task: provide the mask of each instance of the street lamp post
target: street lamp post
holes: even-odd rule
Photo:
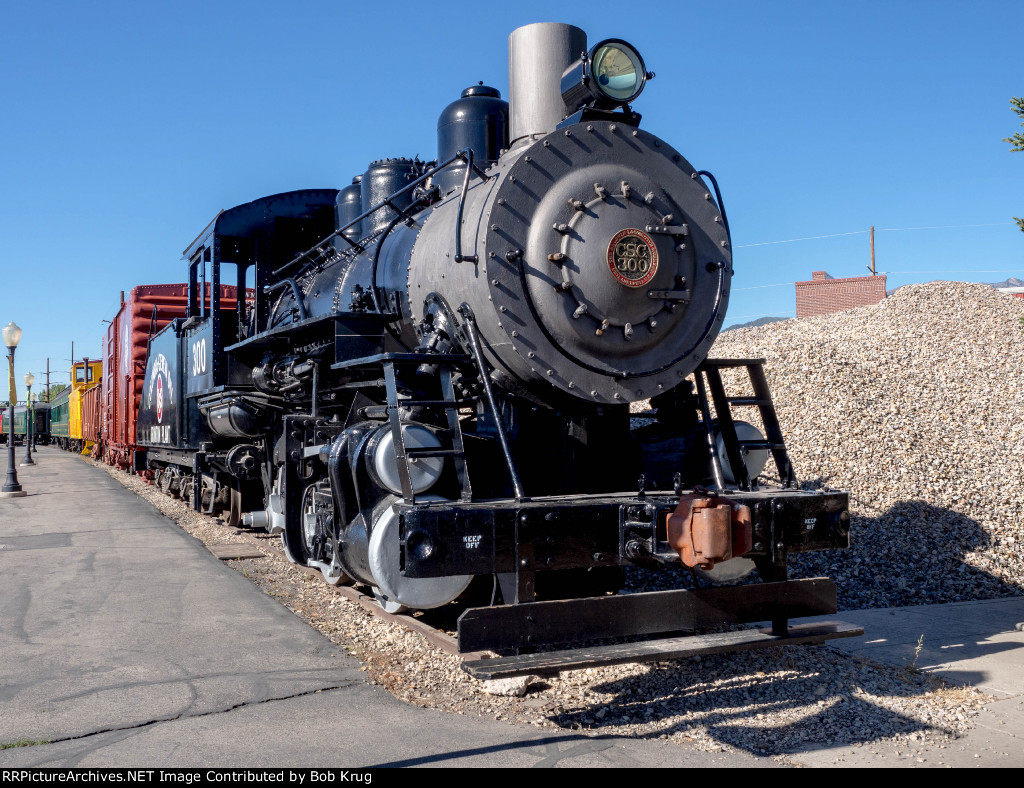
[[[16,462],[14,442],[14,405],[16,398],[16,390],[14,376],[14,360],[15,350],[22,334],[21,330],[13,321],[1,330],[4,343],[8,349],[10,391],[9,400],[8,465],[6,480],[0,491],[0,498],[19,497],[27,495],[18,482],[15,466]]]
[[[31,456],[31,418],[32,414],[31,391],[32,384],[34,383],[34,376],[30,371],[24,375],[24,381],[27,387],[26,427],[25,441],[26,445],[25,458],[21,465],[35,465],[34,461]]]

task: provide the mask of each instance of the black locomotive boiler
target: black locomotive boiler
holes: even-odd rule
[[[789,553],[848,546],[847,494],[801,490],[790,464],[760,360],[708,359],[725,316],[733,267],[729,227],[717,185],[709,173],[696,171],[671,145],[643,129],[631,105],[651,77],[637,49],[617,38],[588,47],[584,32],[568,25],[539,24],[517,29],[510,37],[510,103],[482,84],[469,88],[439,117],[437,161],[386,159],[374,163],[348,187],[276,194],[220,213],[188,249],[190,313],[153,337],[139,419],[137,467],[192,498],[195,508],[225,507],[231,520],[281,533],[290,560],[319,570],[327,582],[368,585],[388,611],[437,608],[467,594],[484,603],[466,610],[459,622],[460,648],[511,653],[588,639],[694,631],[726,622],[773,620],[773,631],[718,634],[715,640],[668,640],[484,661],[470,668],[483,676],[786,642],[808,642],[852,634],[844,624],[789,627],[788,618],[835,611],[835,589],[828,580],[785,581]],[[616,596],[625,567],[698,572],[709,588]],[[750,380],[742,395],[727,394],[722,368],[736,368]],[[251,288],[251,298],[222,309],[221,283]],[[654,421],[633,427],[629,403],[650,399]],[[740,407],[758,413],[764,432],[733,415]],[[732,586],[756,568],[766,582]],[[778,483],[760,478],[770,455]]]

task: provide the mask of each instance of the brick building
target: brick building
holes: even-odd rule
[[[796,314],[798,318],[821,314],[826,314],[877,303],[886,297],[886,275],[843,278],[834,278],[824,271],[814,271],[811,281],[796,282]]]

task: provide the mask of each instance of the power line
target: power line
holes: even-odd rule
[[[1001,222],[1000,223],[972,224],[940,226],[920,227],[894,228],[878,228],[879,231],[894,231],[952,229],[982,227],[1003,226],[1016,224],[1012,222]]]
[[[735,245],[735,248],[745,248],[823,239],[856,235],[869,233],[869,229],[856,231],[774,241]],[[910,231],[969,228],[1003,226],[1015,225],[1015,222],[1001,222],[999,223],[971,224],[919,227],[891,228],[876,228],[880,231]]]
[[[737,245],[735,248],[743,248],[759,246],[779,244],[821,239],[862,234],[867,234],[867,230],[855,231],[810,237],[790,239],[777,241]]]
[[[879,271],[879,275],[911,274],[920,275],[936,275],[960,273],[983,274],[1019,274],[1024,275],[1024,269],[983,270],[973,269],[962,269],[958,270],[907,271]],[[731,292],[787,286],[795,286],[796,281],[788,282],[735,288],[731,288]],[[812,280],[800,280],[803,281],[814,281]]]
[[[1023,269],[993,270],[963,269],[959,270],[920,271],[885,271],[879,273],[888,274],[934,274],[957,273],[1024,273]]]

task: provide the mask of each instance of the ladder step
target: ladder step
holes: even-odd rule
[[[762,358],[758,359],[707,359],[701,363],[701,367],[708,368],[729,368],[763,366],[765,359]]]
[[[417,458],[426,457],[464,457],[466,452],[453,449],[415,448],[406,448],[406,457],[413,457]]]
[[[765,440],[752,440],[744,441],[738,441],[739,447],[758,449],[767,449],[771,450],[786,449],[785,444],[781,442],[773,442]]]
[[[332,370],[361,368],[359,367],[376,368],[382,364],[405,365],[436,364],[454,366],[472,366],[472,358],[465,354],[397,353],[382,353],[343,361],[331,365]]]
[[[764,406],[773,404],[771,400],[766,398],[750,397],[731,397],[726,399],[730,405],[741,406]]]
[[[468,407],[468,400],[464,402],[455,400],[421,400],[403,399],[398,402],[398,408],[414,406],[423,407],[442,407],[447,408]]]

